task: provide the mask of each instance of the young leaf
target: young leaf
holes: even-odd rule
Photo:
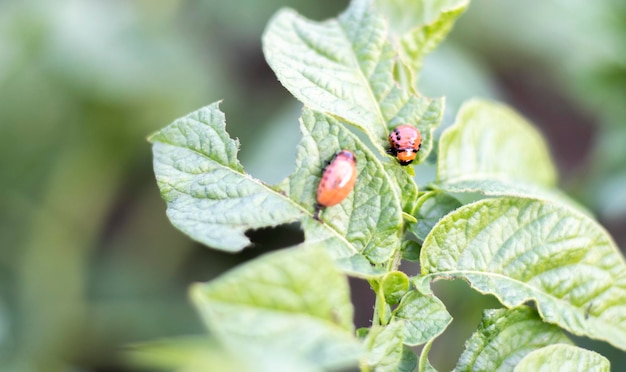
[[[438,181],[445,184],[468,180],[500,180],[527,183],[552,189],[556,182],[556,174],[546,145],[540,134],[522,117],[506,106],[482,100],[473,100],[464,104],[457,115],[455,124],[442,134],[439,144],[439,156],[437,165]]]
[[[610,363],[606,358],[597,353],[571,345],[559,344],[547,346],[530,353],[520,361],[520,363],[515,367],[514,372],[547,372],[560,370],[565,371],[605,372],[610,372]]]
[[[305,211],[297,204],[261,182],[244,173],[243,168],[237,159],[238,142],[230,138],[225,130],[225,116],[218,108],[219,103],[213,103],[175,121],[149,138],[153,145],[154,169],[161,195],[167,203],[167,214],[172,224],[195,240],[214,248],[229,251],[239,251],[251,243],[244,234],[246,230],[292,222],[304,215]]]
[[[268,254],[241,266],[208,283],[194,285],[191,291],[192,300],[202,315],[209,329],[216,338],[233,351],[244,345],[252,350],[270,351],[276,355],[289,356],[324,367],[338,366],[353,363],[361,356],[361,347],[353,336],[353,309],[350,300],[347,278],[339,272],[320,244],[305,244],[297,247]]]
[[[407,357],[403,358],[404,350],[402,339],[402,326],[394,324],[390,324],[384,327],[376,326],[371,328],[365,341],[365,345],[368,350],[367,359],[361,362],[369,369],[382,372],[385,371],[393,372],[398,371],[399,367]]]
[[[406,239],[401,243],[402,257],[403,259],[408,261],[415,262],[419,262],[419,256],[421,248],[421,244],[411,239]]]
[[[413,372],[417,366],[417,362],[418,360],[417,356],[413,350],[408,347],[403,346],[403,350],[400,362],[396,370],[398,372]]]
[[[263,47],[266,60],[284,86],[299,100],[312,109],[341,118],[362,129],[382,154],[387,146],[387,137],[392,128],[402,123],[409,123],[416,126],[422,134],[422,148],[418,155],[417,163],[425,159],[432,147],[432,131],[441,121],[443,110],[443,99],[432,100],[412,94],[412,89],[401,89],[394,78],[394,66],[397,56],[388,39],[386,21],[376,13],[371,0],[353,0],[347,10],[337,18],[320,23],[308,20],[289,9],[280,10],[270,22],[263,36]]]
[[[505,306],[512,307],[533,300],[545,321],[558,325],[575,334],[607,341],[617,347],[626,350],[626,263],[607,233],[590,218],[558,204],[538,200],[509,197],[483,200],[462,207],[444,217],[433,229],[425,241],[421,253],[422,273],[431,277],[446,276],[465,277],[479,292],[495,294]]]
[[[418,222],[409,225],[409,231],[413,233],[417,238],[419,240],[423,242],[426,237],[436,223],[444,216],[455,209],[461,206],[461,203],[453,197],[443,192],[432,191],[424,194],[417,201],[415,216]]]
[[[403,333],[403,341],[405,345],[412,346],[420,345],[436,337],[441,334],[452,320],[452,318],[441,301],[431,294],[427,295],[423,294],[417,290],[412,290],[403,297],[400,303],[393,313],[392,318],[392,323],[398,323],[402,325]]]
[[[384,275],[381,281],[380,287],[381,287],[383,294],[386,303],[390,305],[395,305],[399,303],[404,295],[408,292],[409,286],[409,279],[406,274],[400,271],[393,271]]]
[[[547,345],[558,343],[570,344],[571,342],[558,327],[543,322],[533,309],[524,306],[511,309],[486,310],[478,329],[465,344],[465,349],[455,369],[457,371],[481,371],[512,370],[522,358],[531,352]]]
[[[325,162],[332,159],[338,150],[347,149],[355,153],[357,170],[357,181],[353,191],[341,204],[326,209],[321,214],[322,223],[308,218],[303,221],[303,227],[307,241],[324,241],[333,258],[338,259],[360,254],[365,256],[374,263],[381,263],[389,259],[395,251],[400,250],[400,237],[402,222],[400,198],[392,187],[393,182],[389,179],[381,164],[366,146],[339,121],[320,113],[305,109],[301,119],[302,140],[298,146],[295,173],[278,186],[287,195],[298,202],[312,214],[315,201],[316,189],[321,177],[321,171]]]
[[[393,37],[397,42],[402,60],[415,74],[420,70],[424,57],[436,47],[448,34],[457,18],[463,13],[469,4],[469,0],[447,0],[434,2],[427,0],[377,0],[376,4],[379,11],[387,17]]]

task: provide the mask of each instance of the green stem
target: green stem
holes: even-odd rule
[[[394,254],[394,256],[387,262],[386,269],[387,272],[396,271],[399,267],[401,260],[402,256],[402,252],[401,250],[397,250]]]

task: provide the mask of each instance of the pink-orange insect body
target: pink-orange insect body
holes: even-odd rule
[[[405,166],[411,163],[416,157],[421,145],[421,135],[418,129],[408,124],[403,124],[396,127],[389,135],[389,143],[391,147],[388,152],[392,155],[396,157],[401,165]]]
[[[341,203],[350,193],[354,187],[357,178],[356,159],[353,153],[347,150],[343,150],[336,154],[332,161],[324,169],[321,180],[318,186],[317,193],[317,203],[315,207],[315,211],[314,218],[318,219],[320,210],[326,207],[330,207]]]

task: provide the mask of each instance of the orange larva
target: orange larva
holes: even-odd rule
[[[350,193],[354,187],[357,175],[356,166],[356,159],[353,153],[347,150],[343,150],[336,154],[332,161],[324,169],[322,177],[317,190],[317,203],[315,207],[314,219],[319,219],[319,213],[323,208],[333,206],[342,202]]]
[[[401,165],[405,166],[411,163],[415,158],[421,146],[421,135],[417,128],[407,124],[403,124],[396,127],[389,135],[389,141],[390,147],[388,153],[396,157]]]

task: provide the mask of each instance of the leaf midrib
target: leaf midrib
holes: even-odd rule
[[[353,64],[357,67],[356,70],[358,73],[358,77],[366,84],[364,85],[368,87],[367,92],[370,97],[371,102],[374,103],[375,110],[375,114],[377,115],[379,122],[384,125],[386,122],[380,107],[380,102],[376,99],[369,77],[366,77],[357,57],[357,54],[352,41],[348,36],[348,33],[340,17],[337,22],[340,28],[345,39],[350,46],[351,53],[350,53]],[[380,58],[376,58],[376,66],[380,65]],[[384,49],[384,43],[383,46]]]

